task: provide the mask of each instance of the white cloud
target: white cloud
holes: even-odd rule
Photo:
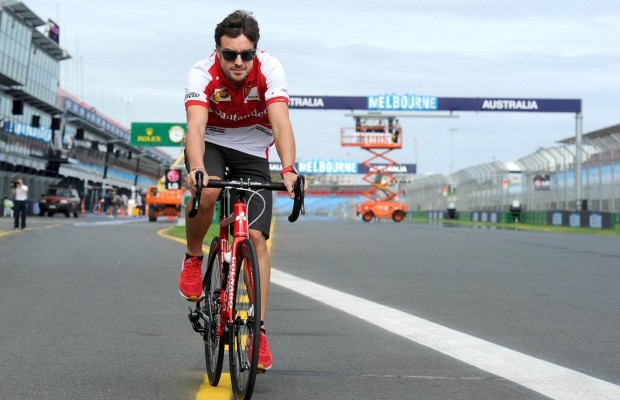
[[[26,5],[45,20],[48,16],[60,23],[62,44],[75,58],[65,63],[63,83],[78,88],[89,102],[127,125],[130,119],[166,121],[183,120],[184,114],[181,97],[185,75],[191,64],[212,51],[214,26],[234,8],[252,9],[261,26],[261,47],[283,60],[292,94],[356,95],[361,96],[390,92],[427,94],[443,97],[526,97],[583,99],[585,132],[618,123],[620,96],[620,3],[571,0],[501,2],[486,0],[384,1],[318,1],[294,4],[284,1],[236,1],[234,5],[193,0],[169,1],[137,1],[25,0]],[[401,162],[419,161],[421,172],[449,172],[449,129],[458,128],[455,138],[454,170],[496,159],[508,162],[574,134],[574,116],[553,114],[468,113],[455,120],[403,120],[405,149],[391,154]],[[364,160],[366,153],[339,147],[339,128],[353,123],[341,111],[324,112],[292,111],[300,158],[346,158]],[[134,95],[132,105],[114,105],[127,94]],[[86,81],[94,83],[94,89],[85,91]]]

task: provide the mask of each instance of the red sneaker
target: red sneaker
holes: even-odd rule
[[[257,369],[262,372],[269,370],[272,366],[272,358],[267,338],[264,332],[261,329],[260,333],[259,338],[260,345],[259,350],[258,364]]]
[[[182,268],[179,280],[179,293],[189,301],[197,302],[203,299],[205,296],[202,283],[202,273],[201,269],[202,265],[202,261],[197,257],[188,257],[186,256],[183,261]]]
[[[257,369],[257,373],[263,373],[268,370],[272,367],[272,359],[267,338],[264,332],[261,329],[259,336],[259,353]],[[253,341],[253,337],[250,337],[249,342],[248,349],[248,353],[251,354],[252,352]]]

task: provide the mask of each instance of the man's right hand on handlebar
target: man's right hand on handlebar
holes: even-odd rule
[[[202,184],[203,187],[207,185],[209,180],[209,176],[207,172],[204,168],[192,168],[186,177],[186,185],[194,197],[195,196],[197,187],[199,183],[197,182],[196,175],[197,171],[201,171],[203,175]]]

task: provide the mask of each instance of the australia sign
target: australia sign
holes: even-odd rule
[[[406,93],[408,94],[385,94],[362,97],[324,96],[290,96],[289,105],[291,109],[349,110],[388,111],[470,111],[535,112],[563,112],[577,113],[581,112],[581,99],[551,99],[529,98],[471,98],[437,97],[425,95]]]

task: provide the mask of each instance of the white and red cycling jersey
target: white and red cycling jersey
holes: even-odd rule
[[[209,111],[208,121],[204,137],[205,141],[260,157],[268,158],[268,149],[274,142],[272,128],[267,115],[267,105],[276,102],[288,102],[287,82],[283,67],[277,59],[265,52],[257,51],[252,69],[241,87],[236,88],[229,83],[223,73],[216,53],[194,64],[188,73],[185,89],[185,106],[198,105],[206,107]]]

